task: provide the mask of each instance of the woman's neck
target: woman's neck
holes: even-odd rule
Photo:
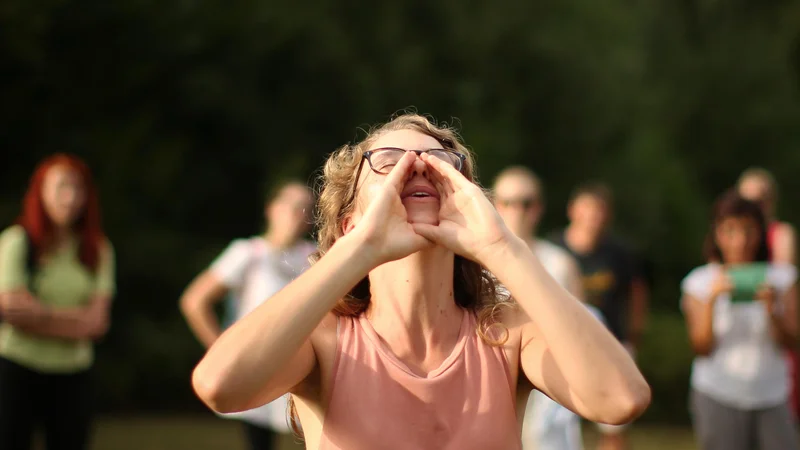
[[[47,246],[54,250],[56,250],[60,248],[68,242],[69,242],[73,235],[73,230],[69,227],[54,227],[50,236]]]
[[[283,233],[280,233],[273,229],[269,227],[263,236],[266,241],[273,247],[277,249],[286,249],[291,247],[298,241],[295,237],[291,235]]]
[[[579,254],[591,253],[596,247],[600,239],[600,234],[588,229],[582,228],[575,225],[569,225],[565,231],[564,237],[567,244],[573,251]]]
[[[384,264],[372,270],[369,276],[371,288],[371,303],[366,315],[375,330],[392,349],[397,356],[418,367],[424,372],[431,368],[424,361],[432,362],[434,368],[447,356],[457,340],[464,312],[455,304],[453,283],[454,255],[440,246],[411,255],[403,259]]]

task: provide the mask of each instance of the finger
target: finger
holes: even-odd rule
[[[441,195],[448,195],[453,192],[452,185],[446,180],[426,162],[425,163],[429,168],[430,178],[435,187]]]
[[[427,160],[431,166],[444,178],[451,182],[454,188],[458,188],[463,189],[469,186],[474,186],[474,184],[465,177],[453,166],[445,162],[438,158],[432,157],[426,154]]]
[[[419,235],[432,242],[439,243],[441,240],[441,231],[439,227],[434,225],[426,224],[416,223],[412,225],[415,232]]]
[[[455,191],[455,187],[452,181],[446,175],[442,173],[441,169],[435,166],[436,163],[441,163],[447,165],[447,164],[442,162],[439,158],[432,157],[426,153],[422,153],[421,157],[426,164],[430,169],[432,176],[439,180],[445,190],[446,193],[450,193]]]
[[[405,185],[406,177],[412,165],[416,158],[416,155],[412,152],[406,152],[388,174],[385,181],[386,185],[394,187],[399,194]]]
[[[431,180],[437,188],[442,195],[448,195],[454,192],[454,188],[451,181],[447,179],[435,169],[431,163],[431,158],[427,154],[423,153],[421,157],[425,163]]]

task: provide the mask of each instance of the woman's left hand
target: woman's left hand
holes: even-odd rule
[[[774,316],[776,311],[777,301],[777,297],[775,288],[767,284],[762,284],[756,294],[756,299],[763,303],[767,312],[769,316]]]
[[[431,168],[432,180],[440,195],[439,226],[427,224],[413,224],[415,231],[430,240],[440,244],[460,255],[486,265],[486,258],[508,244],[512,235],[491,203],[478,186],[471,182],[452,166],[435,157],[422,153],[421,158]]]

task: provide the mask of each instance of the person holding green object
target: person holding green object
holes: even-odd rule
[[[797,321],[796,268],[788,263],[768,263],[767,232],[764,214],[757,204],[741,197],[736,191],[724,193],[714,206],[711,227],[705,246],[705,259],[711,262],[695,269],[683,280],[681,305],[687,324],[691,344],[696,356],[693,363],[691,382],[691,410],[699,447],[703,450],[777,450],[800,448],[789,407],[789,377],[783,351],[793,345],[797,335]]]

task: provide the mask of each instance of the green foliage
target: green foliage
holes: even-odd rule
[[[773,170],[781,183],[783,218],[800,224],[800,211],[789,202],[800,187],[794,172],[800,165],[800,101],[800,3],[782,0],[717,2],[551,0],[503,5],[487,1],[395,2],[371,4],[310,0],[301,3],[137,0],[31,2],[6,0],[0,8],[0,136],[4,156],[0,171],[0,222],[9,223],[18,211],[19,200],[35,161],[54,151],[73,151],[89,161],[99,181],[107,230],[118,250],[120,295],[115,304],[113,331],[101,348],[99,367],[106,406],[114,409],[194,405],[188,385],[189,371],[201,352],[179,317],[176,303],[182,289],[231,238],[259,232],[264,185],[285,176],[310,177],[334,148],[359,136],[357,129],[385,119],[394,112],[410,106],[461,127],[467,143],[476,151],[485,184],[505,165],[519,162],[535,169],[545,180],[550,208],[543,228],[562,226],[564,201],[575,184],[590,178],[607,180],[616,191],[616,229],[636,243],[652,269],[655,310],[675,313],[680,279],[698,261],[710,201],[748,165],[757,164]],[[641,359],[658,399],[652,415],[682,415],[688,358],[678,318],[656,315]]]
[[[676,314],[656,314],[650,318],[647,331],[637,355],[637,361],[652,390],[652,403],[642,420],[676,423],[683,423],[687,422],[688,392],[691,362],[694,356],[689,346],[684,318]]]

